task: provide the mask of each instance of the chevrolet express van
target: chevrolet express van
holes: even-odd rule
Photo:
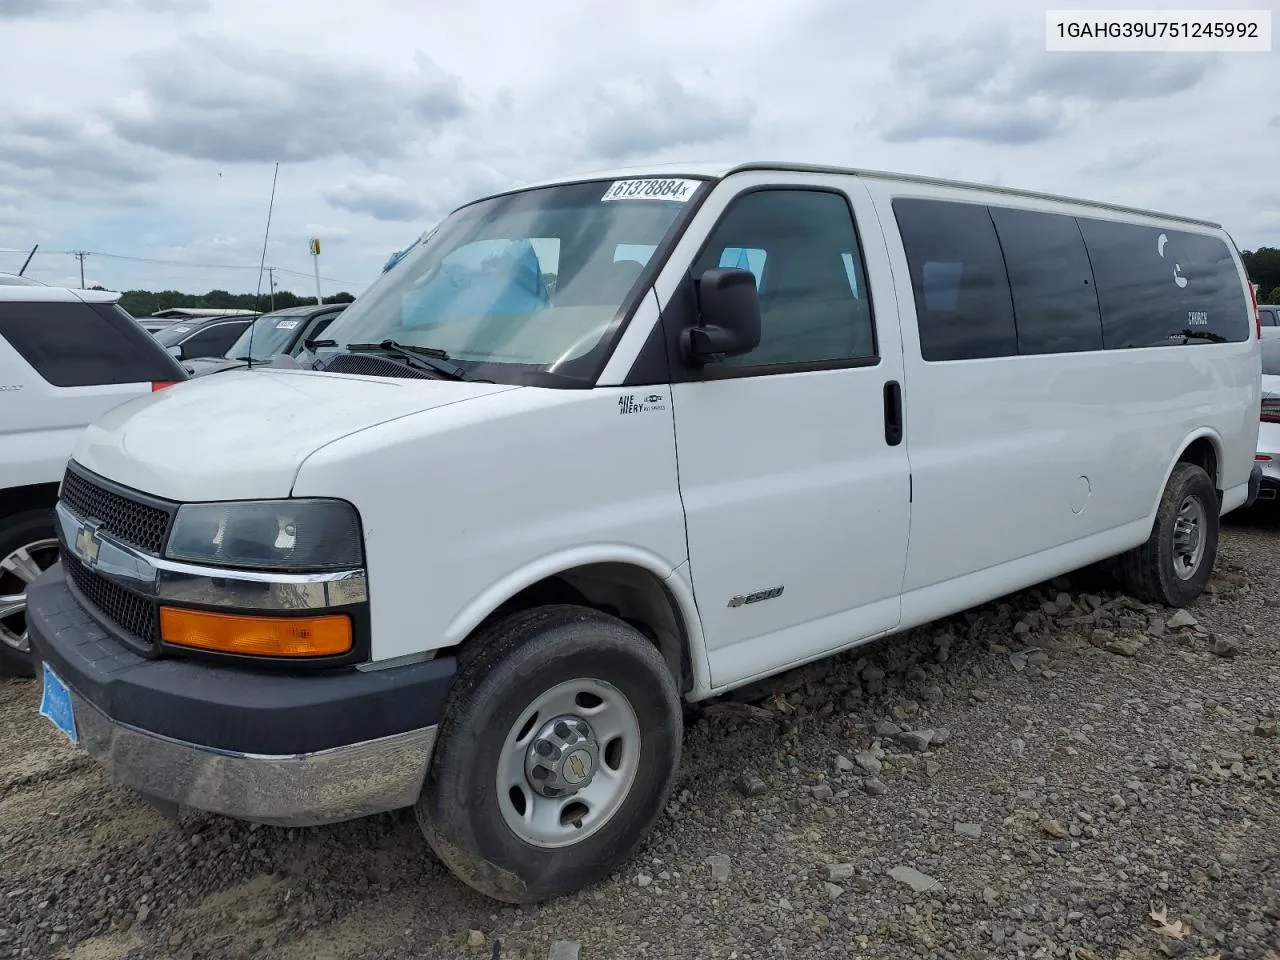
[[[1134,595],[1178,607],[1199,597],[1214,568],[1220,518],[1255,493],[1261,376],[1256,313],[1236,246],[1214,223],[1024,192],[865,171],[752,163],[639,170],[527,186],[464,205],[388,270],[334,322],[298,366],[198,378],[109,412],[84,432],[65,471],[57,512],[62,561],[29,588],[29,632],[44,679],[43,713],[122,782],[155,800],[272,824],[315,825],[413,805],[429,845],[462,880],[499,901],[539,901],[590,885],[624,863],[659,818],[681,758],[681,701],[695,701],[1112,557]]]

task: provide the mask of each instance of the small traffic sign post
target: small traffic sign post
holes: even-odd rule
[[[317,305],[322,305],[323,301],[321,293],[321,289],[319,267],[319,258],[321,247],[320,238],[311,238],[309,244],[314,266],[316,287],[316,297]]]

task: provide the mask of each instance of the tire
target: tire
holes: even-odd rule
[[[48,568],[57,558],[53,510],[36,508],[0,519],[0,676],[17,677],[32,677],[36,674],[30,652],[19,648],[25,641],[25,602],[18,606],[25,593],[25,588],[34,573]]]
[[[601,880],[626,861],[651,831],[670,794],[680,758],[682,731],[680,694],[657,648],[641,634],[618,619],[585,607],[558,604],[517,613],[495,624],[465,646],[438,734],[434,756],[415,812],[421,829],[436,855],[465,883],[495,900],[518,904],[541,902],[576,891]],[[553,810],[567,800],[564,810],[581,814],[576,827],[551,817],[541,838],[529,839],[536,827],[517,823],[520,811]],[[635,735],[602,734],[597,753],[580,750],[582,733],[615,726],[627,729],[629,708]],[[550,801],[533,790],[539,764],[543,767],[542,787],[572,787],[569,779],[591,775],[585,784]],[[596,725],[579,732],[547,722],[566,713]],[[534,743],[551,746],[551,760],[542,763],[532,753]],[[529,710],[553,694],[562,701],[543,706],[530,724]],[[590,799],[586,814],[572,804]],[[575,757],[587,763],[570,769]],[[596,692],[571,694],[585,686]]]
[[[1161,499],[1151,533],[1146,543],[1118,558],[1118,573],[1127,592],[1144,601],[1175,607],[1186,607],[1200,596],[1211,578],[1217,554],[1220,519],[1216,490],[1207,473],[1197,465],[1181,462],[1175,465]],[[1188,540],[1179,528],[1179,514],[1190,508],[1197,521],[1197,542],[1202,546],[1190,572],[1185,562],[1194,551],[1188,551]]]

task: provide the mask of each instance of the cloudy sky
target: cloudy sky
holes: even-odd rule
[[[281,287],[304,293],[314,289],[306,238],[321,236],[324,293],[363,290],[389,255],[464,200],[522,181],[655,160],[798,159],[930,174],[1052,191],[1204,216],[1223,222],[1243,249],[1280,242],[1280,54],[1074,54],[1045,52],[1043,7],[1016,0],[869,2],[855,0],[651,0],[633,5],[570,0],[538,5],[510,0],[358,0],[0,0],[0,251],[42,249],[27,272],[43,280],[78,284],[78,264],[64,251],[87,250],[86,279],[114,289],[255,290],[274,163],[281,166],[267,259]],[[0,252],[0,270],[17,270],[25,253]],[[1220,1],[1221,8],[1274,6]]]

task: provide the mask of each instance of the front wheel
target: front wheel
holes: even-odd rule
[[[1118,558],[1119,573],[1127,591],[1143,601],[1177,607],[1187,606],[1200,596],[1211,578],[1217,552],[1220,516],[1216,490],[1207,473],[1197,465],[1181,462],[1175,465],[1163,494],[1149,539],[1146,543]]]
[[[415,814],[434,853],[464,882],[496,900],[530,904],[571,893],[602,879],[627,860],[651,830],[671,791],[680,757],[682,730],[679,692],[659,652],[645,636],[615,618],[584,607],[556,605],[518,613],[494,625],[465,649],[440,729],[436,750]]]
[[[0,520],[0,676],[33,677],[34,672],[26,621],[26,588],[37,577],[57,561],[59,548],[54,533],[52,510],[38,509],[16,514]]]

